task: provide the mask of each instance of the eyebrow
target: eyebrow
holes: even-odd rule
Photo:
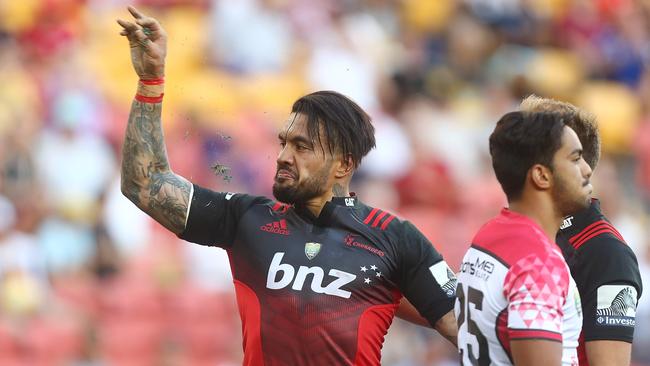
[[[309,146],[313,146],[313,142],[307,138],[303,136],[297,135],[299,136],[293,135],[289,140],[293,143],[301,143],[305,144]],[[282,132],[278,134],[278,139],[281,141],[285,141],[287,140],[286,135],[287,134]]]
[[[583,150],[582,148],[578,148],[576,149],[575,149],[567,156],[571,156],[577,154],[581,156],[583,154]]]

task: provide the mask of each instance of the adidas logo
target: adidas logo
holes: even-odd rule
[[[264,231],[276,234],[285,235],[290,235],[290,231],[287,228],[286,220],[285,219],[281,219],[281,220],[270,223],[267,224],[260,227],[261,230]]]

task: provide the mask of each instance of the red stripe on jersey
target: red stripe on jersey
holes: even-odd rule
[[[261,339],[261,309],[259,299],[253,290],[245,284],[237,280],[234,280],[237,302],[242,324],[242,328],[244,355],[243,365],[264,365],[264,360]]]
[[[510,340],[527,339],[542,339],[555,341],[562,342],[562,334],[550,331],[535,329],[508,329],[508,335]]]
[[[382,218],[387,215],[387,212],[383,211],[376,217],[377,218],[373,221],[372,226],[373,227],[377,227],[377,226]]]
[[[383,344],[384,338],[395,314],[398,304],[389,304],[372,306],[366,309],[362,314],[359,319],[357,334],[357,350],[353,366],[361,366],[380,365],[381,351],[381,345]]]
[[[622,241],[625,242],[621,235],[610,223],[605,220],[600,220],[591,224],[585,228],[579,233],[569,239],[569,242],[575,247],[578,242],[584,243],[586,237],[592,238],[595,237],[591,234],[598,230],[605,228],[609,229],[612,234]]]
[[[364,221],[364,224],[368,224],[372,219],[377,212],[378,211],[380,211],[376,208],[373,208],[373,209],[369,214]]]
[[[390,217],[385,220],[384,221],[380,228],[381,230],[385,230],[388,225],[395,217],[396,216],[390,215]]]
[[[508,333],[508,308],[504,308],[499,314],[496,319],[495,326],[497,338],[500,344],[511,361],[512,362],[509,334]]]
[[[272,208],[273,211],[278,211],[282,206],[282,204],[278,202],[276,202]]]
[[[574,248],[577,249],[579,248],[589,240],[597,236],[602,234],[609,233],[615,236],[621,240],[623,240],[614,232],[613,232],[611,228],[606,227],[599,230],[593,232],[588,236],[585,237],[579,241],[573,243]]]
[[[584,333],[582,330],[579,339],[579,344],[577,350],[578,356],[579,366],[589,366],[588,360],[587,358],[585,345],[584,338]]]

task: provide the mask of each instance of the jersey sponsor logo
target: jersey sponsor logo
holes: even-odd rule
[[[608,326],[635,326],[635,319],[637,303],[637,291],[633,286],[625,285],[603,285],[598,288],[597,293],[597,301],[596,320],[599,325]]]
[[[230,200],[235,194],[236,193],[228,192],[227,192],[225,196],[226,201],[227,200]]]
[[[272,290],[276,290],[283,289],[290,285],[292,290],[302,291],[309,275],[311,275],[311,282],[309,286],[313,292],[323,294],[345,298],[350,298],[351,292],[341,288],[355,280],[357,276],[337,269],[330,269],[328,273],[329,278],[335,278],[328,285],[323,286],[325,275],[323,268],[316,266],[312,267],[300,266],[297,271],[291,264],[285,263],[281,263],[285,253],[281,252],[277,252],[273,257],[268,271],[266,287]]]
[[[321,247],[321,243],[309,242],[305,244],[305,253],[306,257],[310,260],[317,256],[320,251]]]
[[[460,272],[469,274],[483,280],[487,281],[493,272],[495,268],[495,264],[488,260],[479,261],[477,257],[474,262],[466,261],[461,264]]]
[[[344,199],[345,203],[346,206],[351,207],[355,206],[355,198],[351,197],[348,197]]]
[[[290,235],[290,229],[289,231],[287,227],[286,220],[284,219],[280,219],[282,220],[272,222],[265,225],[260,226],[260,230],[275,234],[284,235]]]
[[[563,222],[560,227],[561,230],[565,229],[572,226],[573,225],[572,221],[574,217],[572,216],[567,216],[563,221]]]
[[[450,297],[454,296],[456,291],[457,281],[456,277],[447,264],[444,260],[429,267],[430,271],[444,292]]]
[[[386,254],[381,250],[368,244],[362,243],[357,240],[353,234],[347,234],[345,238],[344,237],[344,242],[346,246],[359,248],[364,249],[368,251],[381,257],[382,257]]]

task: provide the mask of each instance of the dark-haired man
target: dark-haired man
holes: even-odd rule
[[[578,353],[581,366],[616,366],[629,365],[631,360],[631,349],[634,332],[636,307],[642,292],[642,284],[636,257],[633,251],[625,242],[622,236],[603,214],[600,209],[600,201],[593,199],[590,207],[565,218],[556,238],[557,245],[561,248],[581,296],[583,313],[583,324]],[[563,115],[568,126],[575,131],[583,147],[583,157],[594,171],[600,158],[600,137],[594,116],[568,103],[535,96],[529,96],[521,102],[521,110],[535,112],[554,112]]]
[[[561,253],[552,242],[565,216],[589,206],[591,191],[589,180],[592,171],[582,157],[582,147],[576,133],[556,114],[544,113],[512,112],[502,116],[489,139],[493,167],[497,178],[508,200],[509,208],[504,208],[499,215],[486,223],[475,236],[470,248],[463,258],[458,279],[456,313],[459,325],[458,342],[462,365],[578,365],[576,348],[582,322],[579,295]]]
[[[161,124],[166,34],[157,21],[129,8],[136,21],[118,21],[129,41],[133,66],[141,80],[132,106],[123,149],[122,190],[129,199],[164,226],[186,240],[205,245],[218,246],[227,250],[232,269],[244,336],[244,365],[379,365],[382,341],[403,295],[416,307],[421,315],[442,334],[455,343],[456,325],[452,310],[455,292],[455,277],[433,246],[413,225],[382,210],[364,205],[348,190],[350,179],[361,160],[375,144],[373,127],[367,114],[356,104],[341,94],[326,91],[309,94],[296,101],[285,126],[278,136],[280,146],[273,192],[279,203],[263,197],[231,193],[217,193],[192,184],[171,171],[166,156]]]

